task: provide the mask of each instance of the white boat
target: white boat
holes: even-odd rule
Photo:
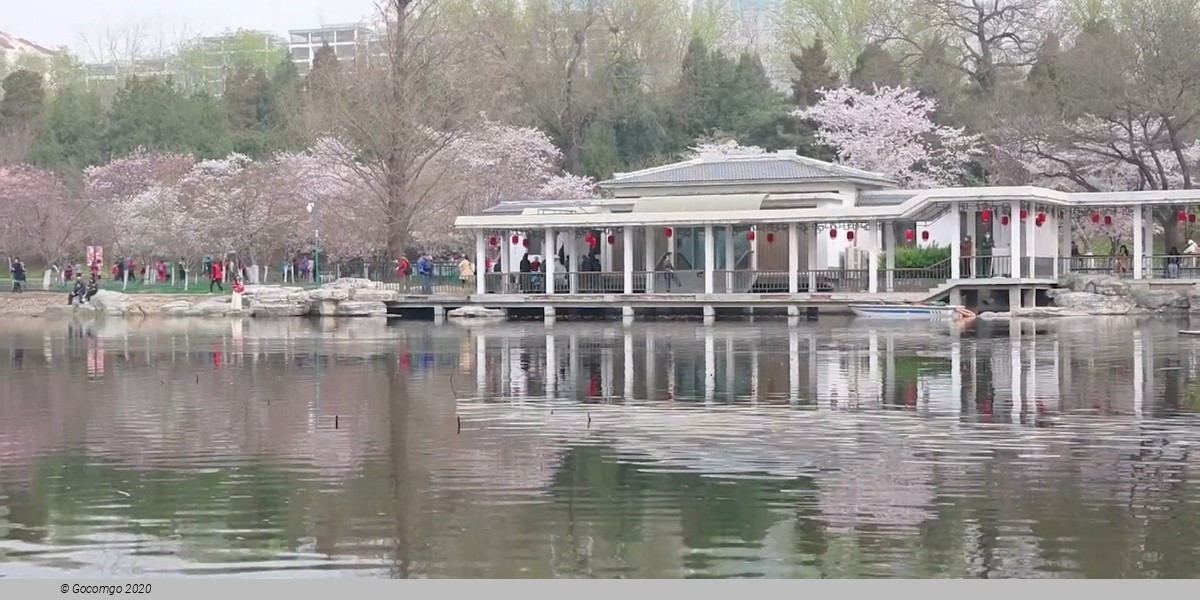
[[[975,318],[975,314],[961,306],[950,305],[894,304],[852,304],[848,306],[856,316],[868,318],[908,320],[946,320]]]

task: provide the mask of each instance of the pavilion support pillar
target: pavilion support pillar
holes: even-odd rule
[[[1064,274],[1064,261],[1060,260],[1064,256],[1070,256],[1069,250],[1070,228],[1071,216],[1069,210],[1060,208],[1054,215],[1056,219],[1056,240],[1054,261],[1052,275],[1057,280],[1060,276]],[[1060,219],[1059,215],[1064,215]]]
[[[1153,206],[1144,207],[1143,225],[1145,232],[1143,236],[1144,251],[1142,256],[1147,257],[1153,257],[1155,249],[1154,240],[1154,233],[1155,227],[1153,215]],[[1170,251],[1166,245],[1166,241],[1164,237],[1164,251]]]
[[[556,241],[555,230],[548,227],[545,231],[545,241],[542,254],[542,262],[545,278],[545,293],[550,294],[555,294],[555,272],[556,262],[555,257]]]
[[[714,293],[714,274],[715,248],[714,229],[712,225],[705,225],[704,230],[704,279],[705,293],[710,295]]]
[[[574,294],[578,293],[578,272],[582,266],[583,250],[580,238],[579,231],[573,229],[569,231],[569,254],[567,262],[568,284],[568,289],[570,294]]]
[[[1036,262],[1037,246],[1036,242],[1037,238],[1036,233],[1036,216],[1038,209],[1037,204],[1030,204],[1029,213],[1024,223],[1026,230],[1024,238],[1028,257],[1028,277],[1032,278],[1037,277]]]
[[[644,229],[644,269],[646,272],[646,278],[645,289],[646,293],[654,293],[655,270],[657,259],[655,248],[655,228],[647,225]]]
[[[1143,216],[1143,211],[1142,207],[1138,207],[1133,210],[1133,232],[1132,271],[1134,279],[1143,279],[1143,274],[1144,239]]]
[[[798,224],[793,222],[787,224],[788,246],[788,292],[795,295],[799,290],[798,280],[799,274],[799,245]],[[816,291],[810,287],[809,292]]]
[[[1021,203],[1017,201],[1010,202],[1010,227],[1011,231],[1010,250],[1010,277],[1017,279],[1021,279],[1021,254],[1022,240],[1020,222],[1019,218],[1021,207]]]
[[[475,294],[482,295],[486,292],[485,281],[487,272],[486,263],[486,256],[485,235],[483,230],[475,230]]]
[[[751,231],[755,232],[754,240],[750,245],[750,267],[753,272],[757,272],[758,268],[758,254],[757,250],[759,241],[758,240],[758,235],[757,226],[752,226]]]
[[[953,231],[951,247],[950,266],[950,277],[953,281],[962,278],[961,266],[962,268],[962,242],[963,238],[962,217],[957,204],[953,204],[951,208],[951,212],[953,216]]]
[[[623,266],[624,294],[633,294],[633,276],[634,264],[633,241],[633,228],[628,226],[622,227],[622,246]]]
[[[734,277],[735,261],[734,238],[734,227],[732,225],[725,227],[724,261],[725,277],[725,293],[735,293],[734,285],[735,281]]]
[[[896,252],[895,223],[888,223],[884,228],[884,244],[886,276],[886,291],[890,292],[894,292],[895,274],[895,256]]]
[[[868,254],[868,292],[874,294],[879,293],[879,255],[881,231],[881,223],[876,222],[869,224],[870,242]]]
[[[808,271],[807,284],[807,288],[810,293],[817,292],[817,271],[823,266],[820,262],[818,240],[817,235],[818,231],[816,223],[813,223],[806,226],[806,240],[808,252],[807,257],[807,267]]]

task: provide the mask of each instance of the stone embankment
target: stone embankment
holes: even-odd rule
[[[39,301],[21,298],[25,308],[8,312],[27,314],[30,307],[39,307],[46,316],[177,317],[221,317],[232,316],[275,317],[322,316],[355,317],[373,317],[386,315],[386,302],[401,299],[400,291],[378,289],[375,282],[357,278],[343,278],[312,290],[282,286],[246,286],[240,310],[231,304],[231,295],[188,297],[184,298],[158,295],[127,294],[102,289],[87,304],[70,306],[66,305],[64,294],[38,295]]]
[[[1019,308],[1007,313],[984,313],[978,316],[984,319],[1020,317],[1030,318],[1053,317],[1124,316],[1150,316],[1154,315],[1177,316],[1200,313],[1200,285],[1183,282],[1176,284],[1158,284],[1152,288],[1148,283],[1121,279],[1106,275],[1092,275],[1070,274],[1060,279],[1057,288],[1048,292],[1053,306]]]

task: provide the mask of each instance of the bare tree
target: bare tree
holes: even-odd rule
[[[438,168],[435,159],[480,118],[473,106],[481,91],[469,88],[463,57],[458,51],[467,37],[449,27],[434,0],[387,0],[378,4],[383,41],[365,58],[331,75],[341,80],[335,85],[323,85],[311,92],[304,121],[311,136],[331,135],[346,143],[332,147],[328,154],[343,166],[335,174],[360,191],[369,202],[372,219],[383,223],[387,253],[393,257],[403,254],[417,220],[424,211],[436,210],[438,185],[442,178],[470,175]]]

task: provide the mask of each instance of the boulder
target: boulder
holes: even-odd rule
[[[485,308],[480,306],[464,306],[459,308],[452,310],[447,313],[447,317],[458,318],[502,318],[506,316],[506,312],[502,310]]]
[[[59,317],[57,316],[68,317],[80,317],[89,318],[94,317],[97,313],[97,308],[89,304],[80,304],[68,305],[64,303],[60,304],[54,304],[47,307],[43,314],[46,316]]]
[[[307,315],[312,307],[306,298],[301,302],[296,302],[286,298],[271,297],[263,299],[254,299],[249,302],[249,310],[252,317],[294,317]]]
[[[132,307],[133,303],[131,296],[123,293],[101,289],[91,298],[90,303],[97,311],[108,315],[112,315],[116,316],[123,315]]]
[[[1091,316],[1090,314],[1079,310],[1057,306],[1044,306],[1040,307],[1030,307],[1013,309],[1008,315],[1014,318],[1052,318],[1075,317],[1086,317]]]
[[[210,300],[198,303],[193,306],[189,314],[196,316],[203,316],[208,317],[238,315],[243,314],[243,310],[233,308],[229,301]]]
[[[1124,296],[1130,294],[1130,285],[1128,281],[1109,275],[1094,275],[1075,273],[1064,275],[1058,282],[1058,286],[1072,292],[1088,292],[1108,296]]]
[[[1090,315],[1120,315],[1146,313],[1145,309],[1138,307],[1131,298],[1094,293],[1057,290],[1051,297],[1055,306]]]
[[[354,301],[373,302],[386,302],[399,300],[401,296],[399,291],[370,288],[353,288],[350,292],[350,299]]]
[[[379,283],[363,278],[343,277],[332,282],[321,285],[321,289],[349,289],[376,288]]]
[[[1172,311],[1185,311],[1189,309],[1189,297],[1185,294],[1162,290],[1154,290],[1138,288],[1132,288],[1131,297],[1137,306],[1153,311],[1165,312]]]
[[[1189,312],[1196,313],[1200,313],[1200,284],[1196,284],[1188,292],[1187,298],[1189,305]]]
[[[337,288],[324,287],[311,291],[307,293],[308,300],[314,302],[331,301],[340,301],[349,300],[352,288],[347,287]]]
[[[336,300],[319,300],[310,302],[310,312],[309,314],[321,316],[337,316],[338,314],[337,309],[340,302]]]
[[[191,302],[184,300],[180,300],[161,305],[157,312],[166,316],[187,316],[193,313],[194,307]]]
[[[287,297],[293,294],[303,292],[303,288],[271,285],[247,285],[243,294],[246,299],[261,298],[266,298]]]
[[[334,314],[337,316],[356,317],[367,317],[384,316],[386,313],[386,305],[382,302],[354,301],[343,301],[338,303]]]

